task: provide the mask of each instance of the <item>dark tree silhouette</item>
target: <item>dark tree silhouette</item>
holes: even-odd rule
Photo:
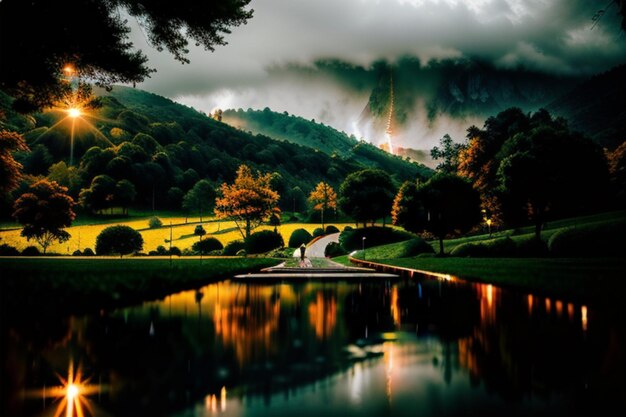
[[[394,205],[394,223],[414,232],[425,230],[431,232],[439,239],[440,247],[440,255],[444,254],[443,241],[447,234],[455,232],[463,233],[480,222],[481,218],[479,194],[468,181],[456,175],[440,173],[433,177],[422,185],[415,187],[410,183],[406,184],[402,187]]]
[[[366,223],[368,221],[374,222],[376,219],[383,218],[389,215],[396,192],[396,188],[387,173],[381,170],[373,169],[366,169],[348,175],[340,187],[340,196],[339,203],[342,210],[353,218],[358,222]]]
[[[128,226],[122,225],[106,227],[96,238],[96,253],[99,255],[119,254],[120,256],[140,251],[143,247],[143,239],[140,233]]]
[[[250,0],[221,0],[217,2],[182,0],[176,2],[117,0],[67,0],[62,3],[46,0],[3,0],[0,4],[0,86],[16,97],[15,107],[25,112],[47,107],[64,97],[72,88],[63,76],[63,67],[71,62],[76,76],[107,86],[116,83],[141,82],[154,71],[147,66],[147,57],[140,51],[135,50],[129,40],[130,26],[124,15],[128,15],[140,25],[150,44],[158,50],[168,49],[180,62],[187,63],[188,44],[190,40],[212,52],[216,46],[225,44],[224,34],[231,33],[229,28],[243,24],[252,17],[252,10],[245,10]]]
[[[0,192],[7,193],[16,188],[21,177],[21,173],[22,165],[14,159],[13,152],[18,151],[26,151],[29,149],[21,135],[15,132],[4,130],[0,130]]]
[[[70,234],[64,228],[70,226],[75,217],[73,210],[74,202],[72,198],[66,194],[68,188],[60,186],[54,181],[41,180],[32,185],[27,193],[18,198],[15,203],[13,216],[23,227],[21,235],[29,240],[33,239],[42,247],[44,255],[47,249],[55,240],[62,242],[69,240]]]

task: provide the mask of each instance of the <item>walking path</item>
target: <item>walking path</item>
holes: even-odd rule
[[[260,273],[255,273],[235,276],[234,280],[259,281],[266,280],[270,281],[297,280],[303,280],[312,279],[316,280],[359,279],[393,279],[398,278],[398,274],[380,273],[371,268],[353,267],[347,267],[324,257],[324,251],[327,245],[331,242],[338,242],[339,233],[335,233],[321,238],[306,248],[304,260],[300,260],[300,248],[294,250],[293,260],[289,260],[277,266],[264,269]]]

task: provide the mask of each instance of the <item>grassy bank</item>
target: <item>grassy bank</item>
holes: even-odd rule
[[[141,301],[162,297],[170,293],[186,289],[195,288],[216,280],[278,264],[278,260],[267,258],[247,258],[173,259],[171,267],[168,259],[138,259],[98,258],[86,259],[64,258],[34,258],[22,259],[16,258],[4,259],[0,258],[0,269],[2,273],[0,280],[0,294],[4,318],[14,310],[29,311],[79,312],[117,305],[126,305]]]
[[[626,286],[626,260],[614,258],[598,259],[571,259],[567,258],[557,259],[483,258],[406,258],[404,259],[370,259],[375,262],[407,268],[443,273],[478,282],[491,283],[503,287],[514,288],[536,294],[542,294],[596,303],[610,302],[615,303],[622,299]],[[338,259],[344,263],[346,259]]]

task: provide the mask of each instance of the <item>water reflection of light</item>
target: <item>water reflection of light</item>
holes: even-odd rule
[[[332,332],[336,324],[337,316],[337,303],[334,295],[328,295],[325,297],[324,291],[318,291],[316,295],[316,300],[310,303],[308,311],[309,311],[309,319],[312,326],[318,339],[326,339]]]
[[[480,301],[480,306],[481,320],[485,322],[491,323],[495,322],[496,316],[496,312],[497,298],[499,289],[495,288],[491,285],[477,284],[477,288]]]
[[[363,384],[363,377],[362,364],[357,362],[352,369],[352,373],[350,381],[350,397],[353,402],[359,404],[361,401],[361,392]]]
[[[400,312],[400,306],[399,302],[398,289],[397,287],[393,287],[391,293],[391,300],[390,304],[391,314],[393,318],[394,325],[400,325],[400,321],[401,317]]]
[[[567,305],[567,309],[568,315],[569,320],[573,320],[574,316],[574,306],[572,303],[568,303]]]
[[[386,365],[386,394],[388,403],[391,404],[392,400],[392,382],[393,378],[394,356],[394,347],[393,343],[384,343],[384,358]]]
[[[545,307],[546,311],[548,314],[551,313],[551,300],[548,298],[546,298],[545,301]]]
[[[557,300],[555,304],[556,310],[556,312],[558,316],[562,316],[561,315],[563,311],[563,302],[559,300]]]
[[[581,305],[581,321],[582,329],[583,331],[587,331],[588,326],[587,307],[583,305],[582,307]]]
[[[216,394],[210,394],[205,397],[204,402],[206,410],[212,413],[216,413],[219,411],[224,412],[226,411],[227,393],[225,386],[223,386],[220,391],[220,395],[219,400]],[[217,406],[219,402],[219,407]]]
[[[528,294],[527,299],[528,309],[528,313],[531,314],[532,314],[533,306],[533,296],[532,294]]]
[[[64,414],[67,417],[82,417],[86,415],[95,415],[92,406],[87,396],[101,392],[103,388],[102,386],[89,384],[89,379],[84,379],[80,365],[74,373],[73,363],[70,363],[67,375],[67,379],[57,375],[61,385],[46,389],[45,387],[41,390],[32,394],[44,398],[54,398],[61,399],[53,416],[58,417]]]

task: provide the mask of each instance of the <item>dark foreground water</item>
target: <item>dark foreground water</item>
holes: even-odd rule
[[[163,300],[84,316],[58,317],[52,312],[2,317],[2,415],[187,416],[310,416],[591,415],[622,415],[626,405],[626,327],[621,316],[577,303],[505,291],[493,286],[416,278],[391,282],[246,284],[228,281],[168,296]]]

